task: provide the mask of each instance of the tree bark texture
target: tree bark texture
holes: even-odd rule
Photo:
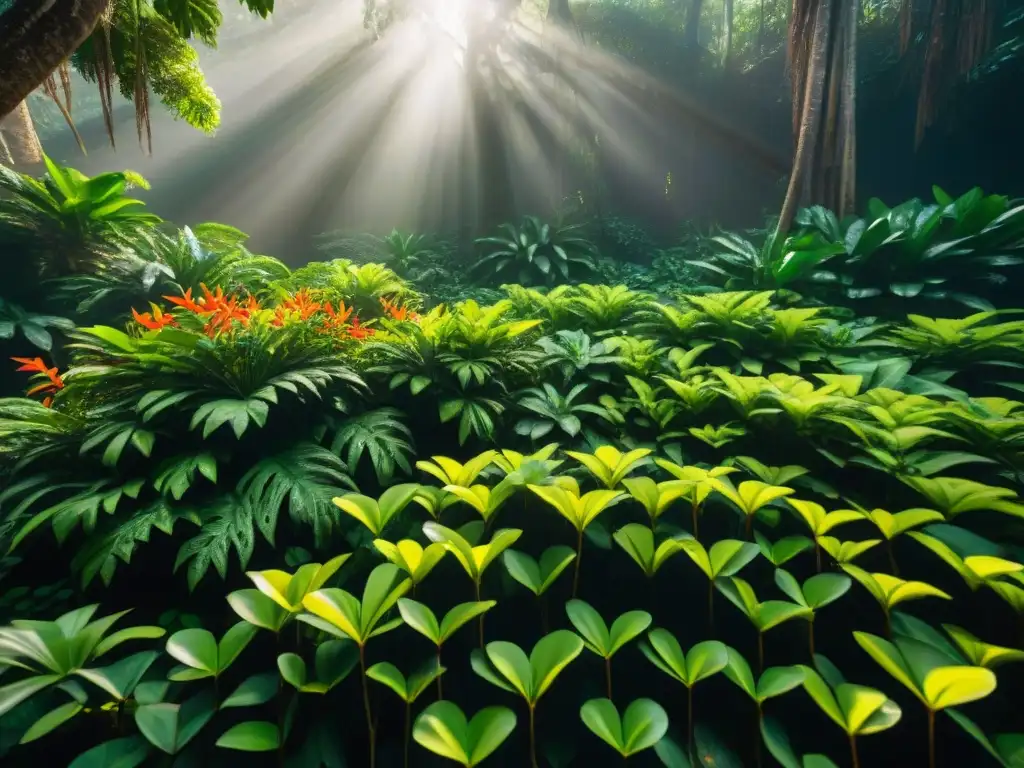
[[[11,113],[67,59],[91,33],[110,0],[14,0],[12,7],[0,16],[0,118]]]
[[[850,212],[855,204],[855,174],[856,40],[857,0],[797,0],[800,11],[791,19],[790,62],[793,81],[793,114],[796,149],[788,189],[780,216],[778,233],[788,231],[800,205],[820,204],[832,209],[841,217]]]
[[[0,121],[0,159],[15,166],[33,165],[42,162],[42,150],[27,103],[22,101],[15,110]]]

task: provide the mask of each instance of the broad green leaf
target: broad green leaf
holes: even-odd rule
[[[280,743],[278,728],[275,724],[263,721],[249,721],[236,724],[227,730],[216,742],[216,746],[224,748],[250,752],[264,752],[276,750]]]
[[[575,551],[566,546],[557,545],[548,548],[541,555],[539,562],[524,553],[510,549],[506,550],[503,556],[503,561],[510,576],[538,596],[544,594],[557,578],[576,557]]]
[[[151,743],[163,752],[172,755],[176,754],[188,744],[208,722],[215,712],[215,701],[211,690],[190,698],[181,704],[165,703],[142,705],[135,710],[135,720],[140,732]]]
[[[581,708],[580,713],[582,721],[592,732],[611,746],[625,758],[652,747],[662,739],[668,730],[668,718],[663,708],[651,699],[638,699],[630,703],[621,719],[613,703],[607,699],[594,699],[586,702]]]
[[[226,698],[220,705],[221,709],[236,707],[258,706],[271,700],[278,692],[278,675],[274,673],[260,673],[249,677],[238,686],[233,693]]]
[[[426,708],[416,719],[412,734],[414,740],[429,751],[468,767],[477,765],[496,750],[508,737],[515,728],[516,716],[510,709],[503,707],[489,707],[480,711],[467,723],[466,718],[458,706],[448,701],[438,701]]]
[[[457,605],[445,614],[440,624],[440,636],[439,643],[444,643],[460,628],[466,624],[497,605],[496,601],[488,600],[489,601],[468,602]]]
[[[78,714],[84,708],[83,704],[77,701],[71,701],[63,704],[45,714],[33,723],[25,732],[20,739],[19,744],[29,743],[48,734]]]
[[[72,761],[68,768],[136,768],[143,763],[151,751],[151,747],[143,737],[135,735],[104,742],[94,747],[81,754]]]
[[[923,691],[929,707],[934,711],[957,706],[984,698],[996,689],[996,677],[991,670],[977,667],[951,666],[933,669],[926,676],[923,682]]]

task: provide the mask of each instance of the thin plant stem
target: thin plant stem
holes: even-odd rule
[[[572,597],[576,598],[578,590],[583,547],[583,530],[582,528],[578,530],[577,549],[577,554],[574,565],[574,574],[572,592]]]
[[[885,606],[884,610],[885,622],[886,637],[891,640],[892,639],[892,635],[891,618],[889,608]]]
[[[408,768],[409,764],[409,747],[411,732],[411,703],[406,700],[405,707],[405,715],[403,755],[403,764],[404,768]]]
[[[694,736],[693,697],[693,686],[687,686],[687,752],[691,759],[691,763],[695,761],[696,751],[693,744]]]
[[[709,632],[712,637],[714,633],[714,580],[709,578],[708,591],[708,609]]]
[[[764,670],[764,634],[760,630],[758,633],[758,675],[762,674]]]
[[[748,542],[752,539],[753,525],[753,515],[747,514],[745,522],[745,538]]]
[[[443,700],[443,690],[442,679],[443,675],[440,673],[436,679],[438,700]],[[442,644],[437,644],[436,656],[437,666],[439,670],[442,665],[441,655],[442,649]]]
[[[375,768],[375,731],[370,703],[368,681],[366,671],[365,648],[365,644],[359,644],[359,650],[363,697],[364,710],[367,726],[369,740],[370,760],[370,768]]]
[[[814,542],[815,546],[816,562],[816,572],[821,573],[822,569],[822,565],[821,548],[817,537],[815,537]]]
[[[815,653],[815,642],[814,623],[813,618],[808,621],[808,629],[809,651],[811,659],[813,660]]]
[[[899,569],[895,558],[893,541],[890,537],[886,539],[889,562],[893,577],[894,576],[899,576]]]
[[[478,625],[479,645],[481,650],[483,650],[485,646],[484,635],[484,614],[482,611],[478,618]],[[477,602],[481,602],[481,588],[480,579],[474,580],[475,592],[475,597]]]
[[[548,606],[546,594],[542,594],[539,598],[540,606],[540,616],[542,635],[547,635],[549,631],[549,625]]]
[[[762,764],[761,735],[761,725],[763,718],[763,710],[760,702],[755,702],[757,711],[757,718],[755,722],[755,732],[753,740],[755,744],[755,761],[757,768],[761,768]]]
[[[608,656],[604,658],[605,664],[606,690],[608,699],[613,700],[612,691],[612,681],[611,658],[612,657]]]
[[[698,521],[699,505],[695,500],[691,504],[691,512],[694,538],[699,541],[699,526]]]
[[[528,702],[529,716],[529,737],[531,764],[532,768],[538,768],[536,753],[535,720],[534,704]]]
[[[859,758],[857,748],[856,738],[854,734],[850,734],[849,739],[852,763],[852,768],[860,768]]]
[[[935,711],[929,708],[928,711],[928,742],[929,768],[936,768],[936,756],[935,733]]]

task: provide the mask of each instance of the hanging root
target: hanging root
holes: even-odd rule
[[[71,88],[70,79],[67,69],[66,61],[59,69],[62,89],[62,94],[58,93],[56,80],[53,73],[43,82],[42,87],[44,91],[56,105],[69,128],[72,132],[81,151],[85,155],[87,151],[83,140],[73,120],[71,113]],[[64,101],[60,100],[63,94]]]

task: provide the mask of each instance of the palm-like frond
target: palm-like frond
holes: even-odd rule
[[[279,512],[285,506],[292,519],[313,529],[317,546],[323,546],[339,519],[338,509],[330,502],[342,489],[357,490],[343,461],[330,451],[316,444],[303,442],[259,461],[238,481],[237,492],[251,506],[255,522],[266,539],[273,545]]]
[[[410,429],[400,420],[401,412],[394,408],[380,408],[346,420],[335,431],[329,447],[333,453],[344,456],[345,464],[355,472],[364,454],[368,455],[379,483],[383,486],[388,485],[398,468],[405,474],[411,474],[410,458],[415,453]]]

